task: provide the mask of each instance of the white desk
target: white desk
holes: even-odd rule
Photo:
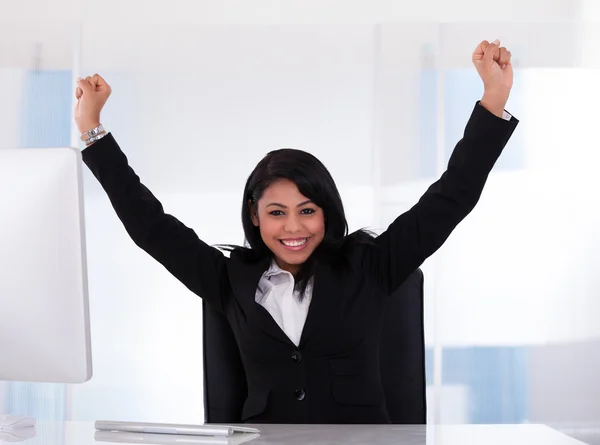
[[[375,426],[352,425],[245,425],[258,427],[261,431],[260,436],[251,441],[244,443],[255,445],[311,445],[342,444],[389,445],[393,444],[404,445],[580,445],[584,443],[570,438],[544,425],[444,425],[410,426],[381,425]],[[46,423],[40,422],[36,429],[36,436],[18,443],[25,445],[99,445],[110,443],[104,441],[96,440],[93,422],[74,422]],[[225,438],[210,442],[206,437],[204,442],[187,441],[184,437],[151,435],[158,441],[149,441],[142,436],[132,437],[129,442],[121,440],[113,433],[112,439],[120,440],[115,443],[139,443],[190,444],[194,443],[217,444],[234,444],[238,443],[235,439],[227,441]]]

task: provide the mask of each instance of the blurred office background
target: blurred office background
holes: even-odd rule
[[[600,158],[598,135],[600,8],[594,0],[512,0],[490,5],[472,0],[415,2],[386,0],[255,1],[233,0],[151,2],[106,0],[101,2],[62,0],[48,3],[37,0],[4,8],[0,28],[0,148],[75,146],[78,134],[72,122],[74,78],[100,72],[114,89],[103,114],[103,124],[113,133],[145,184],[161,199],[166,209],[191,227],[209,244],[243,242],[239,213],[243,186],[249,172],[267,151],[281,147],[305,148],[328,165],[342,193],[351,230],[367,227],[382,231],[398,214],[410,208],[443,169],[483,88],[471,62],[471,53],[480,40],[500,38],[513,54],[516,81],[507,109],[522,121],[492,174],[477,209],[462,223],[443,248],[424,264],[429,423],[547,423],[590,441],[600,423],[600,277],[600,197],[595,177]],[[91,382],[77,386],[0,382],[0,411],[30,413],[41,418],[80,420],[111,419],[197,423],[203,421],[201,301],[130,241],[98,184],[86,169],[85,196],[93,349],[95,373]]]

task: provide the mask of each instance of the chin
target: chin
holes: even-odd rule
[[[280,255],[280,258],[288,264],[291,265],[300,265],[304,263],[311,256],[309,255],[313,252],[307,254],[303,253],[302,255],[291,255],[287,252],[285,252]]]

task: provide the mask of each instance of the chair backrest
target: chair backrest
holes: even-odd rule
[[[426,389],[424,327],[423,287],[424,278],[421,269],[416,269],[390,299],[385,315],[380,346],[380,372],[388,411],[392,424],[426,424]]]
[[[420,269],[412,274],[391,298],[385,316],[380,347],[380,366],[382,383],[391,422],[397,424],[426,424],[424,328],[423,323],[423,275]],[[243,405],[247,397],[247,383],[237,344],[227,320],[207,304],[203,302],[204,397],[205,423],[240,423]]]
[[[233,333],[226,318],[203,300],[203,354],[205,423],[227,424],[234,423],[241,423],[242,411],[247,395],[247,383],[244,369],[238,347]]]

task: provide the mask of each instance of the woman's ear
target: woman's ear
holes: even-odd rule
[[[248,200],[248,204],[251,217],[253,224],[257,227],[259,226],[259,222],[258,217],[256,210],[256,206],[254,205],[253,204],[251,200]]]

